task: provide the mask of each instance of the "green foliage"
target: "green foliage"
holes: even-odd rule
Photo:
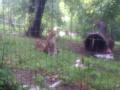
[[[1,36],[0,43],[0,47],[1,45],[0,49],[1,53],[0,51],[0,57],[1,55],[0,60],[2,60],[2,64],[3,62],[6,58],[11,52],[13,48],[10,47],[13,45],[15,45],[15,41],[12,40],[12,41],[9,39],[5,39],[7,38],[3,39],[4,37],[5,36]]]
[[[0,68],[0,90],[23,90],[22,88],[20,89],[19,84],[15,83],[14,82],[14,78],[12,74],[8,69]]]
[[[84,37],[86,34],[87,33],[93,30],[94,28],[93,24],[96,19],[103,19],[106,23],[108,26],[108,32],[113,35],[115,40],[119,40],[119,35],[120,21],[119,19],[120,15],[119,11],[120,9],[120,5],[119,7],[120,1],[118,0],[79,0],[74,1],[70,0],[65,1],[63,0],[47,0],[44,13],[42,20],[42,24],[41,26],[43,30],[48,30],[56,26],[69,31],[74,31],[78,33],[80,35],[78,36]],[[4,2],[1,1],[0,4],[1,4],[0,11],[0,15],[2,19],[4,14],[6,20],[6,17],[10,17],[18,23],[23,24],[23,27],[26,29],[31,25],[34,19],[34,11],[36,7],[36,1],[34,0],[20,0],[19,2],[16,0],[10,1],[12,0],[4,0]],[[70,20],[67,21],[67,22],[62,19],[62,18],[66,16],[68,16]],[[28,11],[30,6],[33,10],[34,8],[33,12]],[[23,33],[28,30],[24,30],[23,30]],[[4,4],[4,6],[1,5]],[[22,31],[22,30],[20,30],[18,31]],[[25,26],[24,24],[25,22]]]
[[[46,29],[50,29],[56,26],[60,26],[64,24],[61,18],[62,17],[62,13],[61,13],[59,5],[60,1],[61,0],[47,0],[47,2],[45,8],[45,9],[42,20],[42,24],[46,26],[45,27]]]
[[[45,82],[45,78],[43,76],[37,75],[35,77],[35,83],[41,87],[42,88],[48,87],[47,86]]]
[[[77,0],[73,2],[72,0],[68,0],[65,2],[66,4],[69,8],[69,13],[73,15],[72,16],[76,15],[77,18],[78,16],[78,21],[72,22],[74,23],[78,22],[76,27],[75,27],[77,32],[82,36],[86,35],[87,32],[91,32],[94,28],[93,25],[96,19],[103,19],[106,23],[108,26],[108,32],[112,35],[113,35],[115,40],[119,40],[119,36],[118,33],[120,28],[119,25],[119,11],[120,7],[119,5],[120,1],[118,0]]]
[[[9,62],[9,58],[8,57],[11,52],[12,52],[13,48],[10,46],[15,45],[15,42],[10,40],[11,39],[6,38],[8,39],[4,38],[5,37],[1,35],[0,40],[0,47],[1,45],[0,49],[1,53],[0,51],[0,90],[24,90],[21,86],[20,88],[20,84],[17,82],[16,82],[14,77],[11,71],[9,71],[11,70],[7,68],[7,66],[6,62]]]
[[[29,0],[28,3],[29,4],[25,4],[29,7],[27,7],[28,11],[26,13],[26,17],[25,26],[26,32],[31,25],[32,25],[34,20],[35,14],[36,3],[34,2],[37,0]]]

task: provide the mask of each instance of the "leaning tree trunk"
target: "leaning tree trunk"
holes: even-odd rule
[[[37,6],[35,16],[35,18],[32,25],[30,26],[28,30],[27,35],[34,37],[38,37],[42,35],[40,33],[42,32],[41,27],[41,22],[44,9],[45,5],[45,4],[47,0],[37,0]]]

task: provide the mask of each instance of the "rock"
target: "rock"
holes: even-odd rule
[[[50,88],[54,88],[58,86],[62,83],[62,80],[60,80],[56,82],[49,86]]]
[[[77,58],[75,65],[76,68],[80,67],[83,68],[84,66],[79,58],[78,60]]]

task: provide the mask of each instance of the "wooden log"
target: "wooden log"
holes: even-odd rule
[[[86,36],[84,44],[85,44],[85,50],[86,50],[91,53],[112,53],[113,48],[114,46],[114,42],[111,36],[107,34],[105,34],[98,32],[92,32],[94,33],[90,33]]]

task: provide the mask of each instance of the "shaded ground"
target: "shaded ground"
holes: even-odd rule
[[[35,84],[35,76],[38,75],[43,75],[46,73],[44,71],[40,70],[39,71],[31,70],[25,69],[27,70],[23,69],[25,70],[18,69],[14,69],[13,72],[13,73],[16,78],[16,80],[20,81],[22,83],[20,84],[27,85],[31,85]]]
[[[84,90],[82,89],[81,88],[77,86],[68,85],[64,85],[59,87],[58,86],[57,90]]]
[[[59,40],[58,43],[62,43],[64,47],[65,46],[68,50],[70,50],[78,54],[85,54],[85,51],[84,44],[79,42],[75,41],[74,42],[69,40]]]
[[[66,44],[70,50],[71,50],[76,53],[83,54],[85,53],[84,44],[83,43],[79,43],[67,42]]]
[[[37,83],[35,81],[35,76],[39,75],[43,77],[44,77],[45,81],[45,82],[47,86],[48,87],[54,83],[60,80],[59,77],[60,76],[53,75],[42,70],[34,71],[36,70],[22,70],[18,69],[20,70],[15,69],[14,68],[13,73],[16,78],[16,81],[20,81],[22,85],[37,85]],[[86,89],[81,89],[81,87],[76,85],[61,85],[61,84],[57,86],[56,89],[59,90],[84,90]]]

